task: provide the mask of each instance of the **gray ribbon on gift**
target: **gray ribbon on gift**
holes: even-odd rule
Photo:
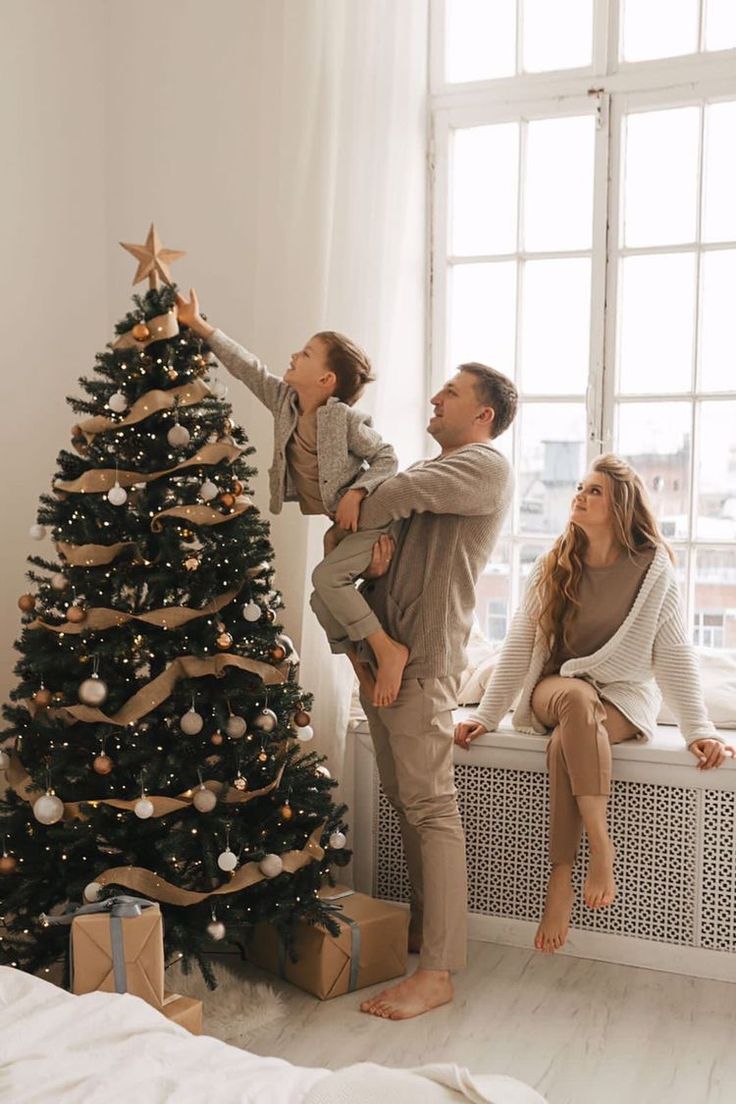
[[[42,912],[40,919],[43,926],[61,925],[70,926],[76,917],[107,912],[110,916],[110,932],[115,992],[122,993],[127,992],[127,977],[125,965],[122,919],[140,916],[144,908],[157,906],[155,902],[143,898],[121,895],[98,902],[94,902],[62,915],[49,915]],[[70,972],[73,971],[73,958],[70,964]],[[70,981],[73,987],[73,976]]]
[[[357,990],[360,966],[361,934],[359,923],[344,913],[338,915],[333,914],[333,918],[339,922],[343,921],[349,925],[351,930],[350,968],[348,988],[348,993]],[[279,938],[278,945],[278,959],[277,964],[279,977],[288,980],[286,974],[287,960],[285,943]],[[353,895],[351,890],[350,893],[342,893],[326,899],[333,900],[343,896]]]

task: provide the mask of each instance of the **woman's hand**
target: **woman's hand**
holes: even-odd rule
[[[205,338],[211,335],[214,331],[214,327],[210,326],[200,315],[198,299],[195,289],[191,288],[188,300],[177,291],[176,298],[177,317],[180,322]]]
[[[688,746],[688,750],[699,759],[698,769],[705,770],[720,767],[728,756],[734,757],[733,748],[713,739],[702,739],[694,741]]]
[[[353,488],[344,493],[338,504],[335,515],[335,521],[340,528],[350,532],[356,532],[358,529],[361,503],[367,492],[361,488]]]
[[[454,735],[454,743],[466,750],[469,749],[471,742],[487,731],[484,725],[479,722],[461,722],[456,725]]]
[[[363,573],[363,579],[368,580],[376,579],[387,573],[396,548],[394,539],[386,534],[382,534],[373,546],[371,562],[369,566]]]

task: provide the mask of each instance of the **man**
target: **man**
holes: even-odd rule
[[[466,966],[467,879],[464,836],[458,810],[453,775],[453,710],[474,610],[476,581],[492,552],[510,502],[512,483],[510,465],[491,443],[514,421],[518,397],[513,383],[497,371],[477,363],[463,364],[431,401],[434,411],[427,428],[441,449],[440,454],[386,480],[361,505],[360,528],[379,528],[394,520],[396,551],[383,575],[365,586],[362,592],[388,634],[410,649],[396,701],[382,709],[372,706],[371,673],[353,652],[361,683],[361,701],[367,715],[383,789],[398,815],[412,890],[409,949],[419,952],[419,967],[413,975],[360,1005],[364,1012],[396,1020],[416,1016],[453,999],[451,972]],[[352,651],[337,623],[330,634],[335,651]],[[375,550],[372,575],[381,570],[380,562],[387,549],[384,537]],[[325,611],[313,595],[315,611],[325,625]]]

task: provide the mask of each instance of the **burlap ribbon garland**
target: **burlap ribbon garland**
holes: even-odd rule
[[[277,789],[280,784],[286,765],[284,760],[280,765],[275,777],[269,784],[257,790],[241,791],[232,787],[224,788],[223,784],[214,780],[206,780],[202,784],[217,795],[219,801],[227,805],[239,805],[267,795]],[[33,780],[26,770],[17,752],[13,752],[6,773],[7,783],[21,799],[33,806],[43,794],[34,788]],[[109,798],[64,803],[63,820],[87,820],[87,816],[82,811],[82,804],[94,807],[104,805],[124,811],[133,811],[138,798],[129,800]],[[155,819],[191,807],[196,789],[191,788],[176,796],[146,795],[155,808],[151,818]],[[276,750],[276,756],[282,755],[287,741],[281,741]]]
[[[212,393],[203,380],[196,380],[169,390],[161,390],[155,389],[145,393],[135,402],[123,419],[116,421],[105,416],[95,416],[79,424],[79,429],[89,444],[97,435],[139,423],[155,413],[181,406],[197,405]]]
[[[189,622],[219,611],[229,604],[238,594],[239,590],[230,590],[209,603],[206,608],[195,610],[182,607],[165,607],[145,613],[135,614],[104,608],[93,608],[89,610],[83,623],[64,622],[60,625],[50,625],[37,618],[26,627],[29,629],[42,629],[61,634],[78,634],[90,631],[101,631],[133,621],[138,621],[168,629],[176,629]]]
[[[125,541],[127,542],[118,542],[111,545],[102,545],[92,544],[76,545],[66,542],[56,542],[55,546],[58,554],[68,566],[102,566],[111,563],[124,549],[137,547],[135,542]]]
[[[155,532],[161,532],[163,528],[161,520],[166,517],[173,517],[185,520],[191,524],[199,526],[212,526],[233,520],[253,507],[253,502],[246,496],[241,496],[229,514],[224,514],[209,506],[196,504],[172,507],[155,515],[151,522],[151,529]]]
[[[115,349],[137,348],[142,349],[154,342],[175,337],[179,332],[178,320],[176,315],[172,310],[146,321],[145,324],[150,332],[150,336],[141,340],[134,338],[132,331],[133,327],[118,337],[111,345]]]
[[[197,892],[179,888],[145,868],[127,866],[108,869],[95,876],[94,880],[102,885],[115,884],[134,891],[161,903],[182,906],[196,905],[213,897],[228,895],[246,889],[267,879],[260,869],[258,863],[251,861],[239,867],[228,883],[207,892]],[[311,833],[303,849],[286,852],[280,855],[283,865],[283,871],[292,874],[314,861],[321,861],[324,856],[324,850],[319,842],[324,830],[324,821]]]
[[[230,464],[239,457],[243,450],[240,446],[224,443],[216,443],[203,446],[194,456],[171,468],[149,473],[109,469],[91,469],[75,480],[67,481],[56,481],[53,488],[68,493],[102,493],[108,491],[117,482],[123,487],[129,487],[135,484],[152,482],[190,467],[204,465],[213,466],[225,460]]]
[[[44,709],[44,713],[50,718],[55,719],[109,724],[121,727],[136,723],[170,696],[177,681],[182,678],[224,677],[226,668],[232,666],[256,675],[267,685],[277,685],[285,683],[285,676],[270,664],[236,655],[220,654],[211,657],[181,656],[176,659],[158,676],[133,695],[114,716],[109,716],[99,709],[83,704]],[[32,701],[27,704],[29,711],[33,717],[40,708]]]

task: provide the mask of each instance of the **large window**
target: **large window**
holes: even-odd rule
[[[479,613],[495,638],[518,600],[529,565],[565,524],[575,483],[595,454],[612,449],[629,458],[643,477],[665,534],[672,542],[694,642],[711,647],[736,646],[736,24],[735,0],[433,0],[433,107],[432,364],[434,386],[463,359],[490,362],[514,378],[522,396],[518,422],[498,443],[513,462],[517,480],[514,503],[501,543],[478,586]]]

